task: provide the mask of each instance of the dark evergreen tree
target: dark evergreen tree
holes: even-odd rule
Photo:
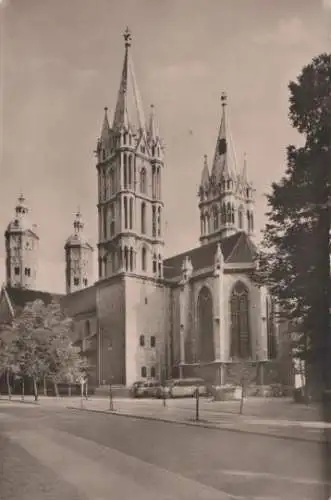
[[[304,67],[296,82],[289,83],[290,97],[290,107],[289,116],[293,125],[303,137],[303,147],[289,146],[287,152],[287,169],[281,180],[272,184],[272,191],[268,198],[268,222],[265,229],[258,269],[257,278],[268,284],[272,292],[279,301],[281,314],[290,321],[292,331],[296,332],[296,350],[305,360],[308,367],[309,381],[315,393],[331,388],[331,354],[329,310],[330,304],[330,242],[331,158],[331,54],[322,54],[312,60],[310,64]]]

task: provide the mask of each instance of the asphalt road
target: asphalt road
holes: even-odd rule
[[[51,499],[76,500],[170,500],[221,499],[290,500],[325,500],[325,485],[323,481],[323,445],[316,442],[307,443],[219,430],[212,430],[118,416],[83,412],[58,408],[48,409],[26,405],[0,403],[0,445],[2,461],[0,469],[0,500],[47,500]]]

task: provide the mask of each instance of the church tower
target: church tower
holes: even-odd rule
[[[19,287],[33,289],[36,287],[36,283],[38,260],[38,252],[39,238],[36,232],[36,226],[30,224],[28,216],[29,210],[25,198],[20,194],[15,210],[15,215],[13,219],[9,224],[5,232],[6,258],[6,282],[8,287]]]
[[[245,231],[250,237],[254,236],[254,189],[247,176],[247,160],[245,155],[242,167],[238,173],[235,153],[229,132],[227,112],[227,97],[224,92],[221,97],[222,107],[222,115],[211,172],[209,170],[207,156],[204,157],[204,163],[199,190],[199,204],[201,228],[200,241],[202,245],[230,236],[239,231]]]
[[[66,279],[66,293],[68,294],[85,288],[91,284],[92,268],[92,257],[93,249],[84,237],[83,231],[84,225],[80,211],[78,209],[73,223],[74,231],[72,235],[67,240],[65,246],[65,261],[66,269],[65,273]]]
[[[98,180],[98,247],[99,279],[104,279],[121,272],[148,277],[162,277],[163,269],[163,205],[161,188],[163,173],[163,149],[156,120],[154,106],[150,108],[149,119],[145,120],[141,99],[135,76],[131,53],[131,32],[127,29],[124,34],[125,48],[124,60],[119,91],[112,124],[109,123],[108,112],[106,107],[101,133],[96,149]]]

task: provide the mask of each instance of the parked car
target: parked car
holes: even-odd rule
[[[157,390],[156,397],[160,399],[167,398],[171,397],[170,396],[170,386],[168,385],[159,385],[158,389]]]
[[[133,397],[139,398],[140,397],[157,397],[158,389],[159,391],[160,384],[158,381],[148,380],[147,381],[143,381],[136,384]]]
[[[144,381],[137,381],[133,383],[130,389],[130,393],[132,397],[136,397],[136,394],[138,387],[144,384]]]
[[[165,386],[169,388],[169,396],[173,398],[182,397],[191,397],[195,396],[198,387],[200,397],[201,396],[208,396],[208,391],[204,380],[199,378],[187,378],[185,379],[175,379],[167,381]]]

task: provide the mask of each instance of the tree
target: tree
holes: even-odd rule
[[[11,374],[15,371],[15,356],[13,342],[13,336],[12,331],[9,325],[1,325],[0,328],[0,375],[5,375],[6,379],[8,398],[11,399],[11,387],[10,378]]]
[[[304,145],[300,147],[290,145],[287,150],[287,169],[280,181],[272,183],[272,192],[267,197],[269,209],[267,215],[269,220],[265,228],[257,275],[257,279],[267,285],[279,303],[281,313],[291,322],[297,336],[295,343],[298,354],[310,368],[307,372],[316,391],[331,387],[329,362],[331,358],[329,310],[330,302],[330,242],[329,238],[330,226],[331,172],[331,54],[322,54],[312,60],[310,64],[304,67],[296,82],[289,83],[290,97],[290,105],[289,116],[292,124],[304,138]]]
[[[80,357],[79,350],[72,345],[71,337],[72,329],[72,320],[65,316],[58,303],[54,302],[46,306],[41,300],[26,305],[21,315],[13,322],[14,339],[15,361],[22,377],[30,377],[33,381],[35,400],[38,400],[38,383],[43,379],[50,377],[54,383],[56,395],[58,396],[58,389],[57,384],[68,379],[76,379],[87,367],[86,361]]]
[[[239,411],[240,415],[243,414],[244,406],[244,402],[247,395],[247,390],[250,383],[256,382],[257,378],[257,366],[254,366],[254,363],[245,360],[236,359],[232,363],[228,365],[227,372],[227,382],[230,384],[234,384],[240,387],[240,404]]]

